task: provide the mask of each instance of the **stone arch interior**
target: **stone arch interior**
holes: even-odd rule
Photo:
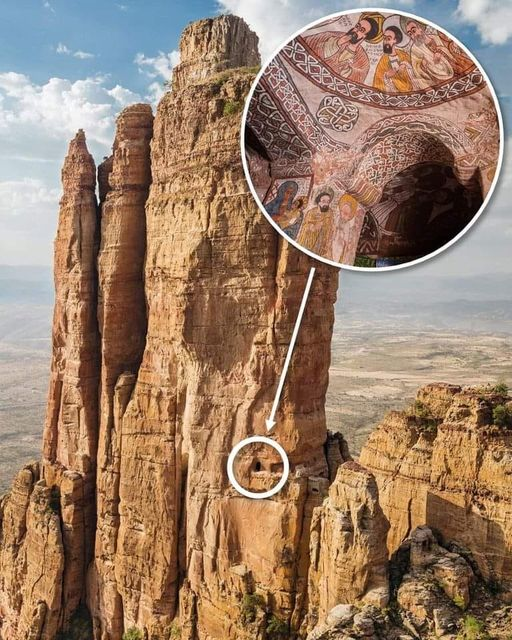
[[[390,266],[413,260],[433,252],[446,244],[463,230],[479,210],[483,202],[483,189],[477,173],[461,175],[455,155],[444,142],[434,136],[423,134],[419,137],[402,137],[410,143],[410,147],[404,155],[400,151],[400,132],[386,149],[386,143],[381,141],[374,151],[366,157],[359,171],[368,179],[378,185],[380,194],[378,201],[368,206],[358,244],[356,263],[366,266]]]

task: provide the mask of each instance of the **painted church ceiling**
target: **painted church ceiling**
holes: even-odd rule
[[[387,13],[365,12],[344,15],[328,20],[301,34],[286,45],[267,67],[253,95],[247,121],[264,145],[273,163],[275,173],[283,176],[296,174],[308,173],[331,156],[344,159],[337,171],[349,173],[379,137],[386,138],[394,127],[406,125],[409,130],[424,128],[426,134],[436,132],[463,161],[465,156],[469,165],[474,165],[475,150],[485,138],[492,148],[487,152],[487,165],[491,169],[497,158],[498,121],[491,94],[481,71],[467,54],[447,35],[415,19]]]

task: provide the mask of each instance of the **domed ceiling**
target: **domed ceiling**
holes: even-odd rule
[[[268,65],[253,92],[246,123],[246,156],[253,185],[271,218],[292,239],[316,255],[336,263],[363,266],[389,266],[414,260],[443,246],[467,226],[479,210],[496,174],[500,145],[499,118],[492,93],[481,70],[453,39],[416,19],[402,15],[372,12],[343,15],[322,22],[289,42]]]

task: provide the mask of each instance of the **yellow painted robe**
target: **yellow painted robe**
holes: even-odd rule
[[[325,213],[320,212],[319,207],[315,207],[304,214],[304,219],[297,237],[297,241],[300,245],[316,254],[332,260],[332,250],[334,227],[333,212],[330,210]]]
[[[376,68],[373,85],[376,89],[383,91],[389,91],[385,78],[385,73],[392,70],[391,57],[389,54],[383,54]],[[401,68],[394,77],[389,80],[395,88],[395,92],[407,92],[413,90],[413,85],[409,74],[406,69]],[[405,62],[410,64],[411,62],[408,53],[397,48],[396,53],[399,63]]]

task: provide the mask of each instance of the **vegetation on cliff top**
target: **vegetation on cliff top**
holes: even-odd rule
[[[435,434],[437,434],[437,430],[439,419],[433,418],[428,407],[423,402],[416,400],[408,412],[416,419],[416,424],[420,431]]]
[[[497,426],[509,428],[512,427],[512,410],[508,405],[499,404],[493,408],[493,424]]]

